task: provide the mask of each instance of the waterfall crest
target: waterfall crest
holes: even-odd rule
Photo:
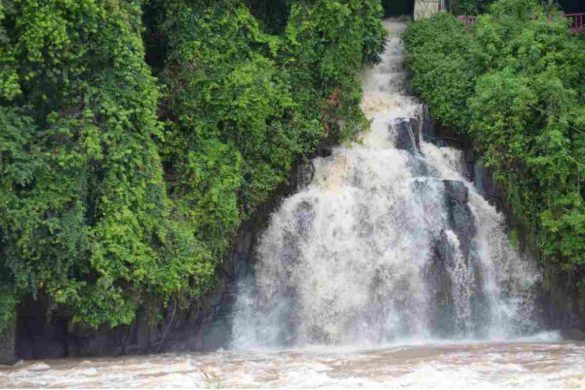
[[[313,159],[314,175],[311,183],[284,201],[274,214],[258,245],[254,275],[239,282],[234,326],[233,343],[235,348],[269,347],[316,344],[349,344],[382,343],[406,339],[462,338],[502,339],[533,330],[534,299],[532,289],[539,276],[531,262],[521,258],[509,244],[501,215],[483,198],[465,176],[462,152],[450,147],[439,147],[425,140],[424,134],[428,119],[424,107],[404,91],[405,76],[400,36],[405,24],[387,20],[386,25],[391,35],[380,64],[365,74],[362,109],[371,122],[371,128],[350,145],[334,148],[330,157]]]

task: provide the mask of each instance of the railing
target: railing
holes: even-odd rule
[[[564,17],[570,21],[569,29],[572,32],[580,34],[585,34],[585,13],[571,13],[569,14],[564,14]],[[461,15],[456,18],[461,21],[466,26],[471,26],[475,24],[477,20],[476,16],[465,15]]]
[[[475,24],[477,20],[477,17],[475,16],[462,15],[460,16],[456,17],[466,25],[464,26],[471,26]]]
[[[570,20],[570,24],[569,28],[571,32],[577,33],[581,33],[579,34],[585,33],[585,13],[575,13],[571,14],[565,14],[565,17]]]

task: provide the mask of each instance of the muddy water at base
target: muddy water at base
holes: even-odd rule
[[[339,349],[329,347],[282,351],[262,351],[171,354],[114,358],[50,360],[18,363],[15,367],[0,369],[0,387],[104,387],[125,388],[148,387],[187,387],[210,388],[276,387],[299,388],[309,387],[336,388],[378,387],[415,388],[528,388],[532,389],[557,388],[585,388],[585,343],[569,342],[444,343],[435,344],[394,346],[372,349]]]

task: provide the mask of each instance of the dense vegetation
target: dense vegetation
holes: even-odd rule
[[[507,195],[509,204],[519,224],[528,231],[526,246],[539,255],[544,265],[579,275],[581,295],[585,298],[585,81],[585,37],[570,34],[566,21],[555,12],[547,13],[536,0],[501,0],[493,4],[487,14],[481,15],[473,28],[467,29],[456,19],[446,14],[440,14],[430,19],[412,24],[405,35],[408,65],[411,71],[411,86],[428,103],[433,114],[440,123],[470,135],[486,164],[494,170],[496,179]]]
[[[486,11],[488,6],[493,0],[446,0],[445,2],[448,11],[454,15],[474,15]]]
[[[141,303],[160,308],[172,300],[188,307],[213,284],[216,269],[238,226],[283,182],[294,161],[311,152],[324,136],[340,139],[353,135],[365,122],[358,105],[362,94],[357,77],[363,66],[377,61],[385,37],[380,21],[382,10],[379,0],[247,1],[228,0],[116,1],[80,0],[69,1],[2,0],[0,8],[0,327],[10,321],[20,301],[43,294],[50,301],[49,310],[57,310],[79,324],[91,326],[126,324],[132,322]]]
[[[476,14],[487,12],[490,4],[494,2],[494,0],[444,0],[444,5],[447,11],[453,15],[478,15]],[[542,5],[548,8],[560,7],[566,12],[584,12],[583,5],[579,5],[580,0],[538,0]],[[410,3],[406,0],[383,0],[386,9],[405,9],[404,5]]]

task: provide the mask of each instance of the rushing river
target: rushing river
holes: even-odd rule
[[[531,388],[585,388],[585,343],[560,341],[555,335],[539,332],[534,294],[539,275],[534,263],[517,254],[507,239],[503,217],[482,196],[469,179],[461,151],[432,142],[424,133],[425,108],[405,92],[401,34],[405,24],[387,21],[391,36],[380,64],[365,74],[362,109],[373,125],[354,144],[335,147],[330,156],[312,160],[313,180],[281,204],[260,240],[254,272],[239,281],[231,349],[209,353],[181,353],[115,358],[69,359],[18,363],[15,367],[0,368],[0,387],[280,387]]]
[[[165,354],[148,356],[90,359],[69,359],[21,363],[11,369],[0,369],[0,387],[109,387],[122,388],[155,387],[239,388],[248,387],[325,387],[346,388],[353,387],[430,388],[522,388],[539,389],[562,388],[571,389],[585,388],[585,343],[524,342],[510,343],[462,343],[398,346],[367,350],[353,349],[342,350],[329,347],[282,351],[220,352],[205,354]]]

